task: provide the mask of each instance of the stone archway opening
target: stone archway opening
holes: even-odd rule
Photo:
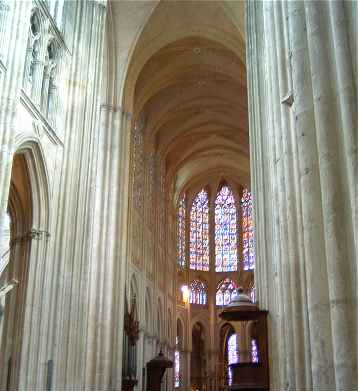
[[[26,293],[28,282],[28,268],[32,231],[33,210],[30,179],[26,159],[24,154],[15,154],[13,161],[8,206],[8,213],[10,225],[10,237],[8,249],[5,249],[5,256],[9,258],[2,260],[6,265],[1,275],[1,285],[6,293],[2,296],[3,304],[3,315],[1,319],[1,343],[0,347],[1,351],[0,357],[1,388],[7,391],[13,388],[18,379],[18,374],[20,362],[22,342]]]
[[[41,151],[36,143],[30,142],[25,142],[18,149],[13,158],[7,211],[9,218],[9,237],[7,242],[8,248],[4,244],[2,250],[5,255],[1,260],[0,282],[3,310],[0,320],[0,389],[7,391],[21,388],[23,383],[28,380],[24,376],[23,365],[27,365],[24,357],[28,358],[28,352],[31,343],[37,344],[35,341],[29,342],[33,332],[32,317],[34,311],[40,311],[34,303],[35,299],[34,292],[41,292],[42,285],[37,286],[39,279],[39,265],[42,265],[46,255],[49,235],[48,228],[49,221],[47,176]]]

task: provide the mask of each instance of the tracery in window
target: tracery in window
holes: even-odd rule
[[[190,269],[208,271],[209,269],[209,231],[208,227],[209,221],[208,195],[205,190],[201,190],[197,195],[193,201],[190,213]]]
[[[185,261],[185,217],[186,213],[185,200],[185,195],[180,199],[179,203],[177,221],[177,248],[178,256],[177,261],[179,266],[181,267],[185,267],[186,262]]]
[[[189,303],[194,304],[206,305],[207,301],[207,290],[205,285],[202,281],[198,280],[193,280],[190,285]]]
[[[255,268],[254,238],[254,231],[252,213],[252,197],[251,193],[248,189],[244,189],[242,198],[241,202],[242,214],[242,228],[243,250],[243,266],[244,270],[251,270]]]
[[[215,203],[215,270],[218,272],[228,272],[237,270],[237,211],[235,203],[235,199],[232,190],[227,186],[223,186],[216,196]]]
[[[231,300],[232,296],[236,291],[236,284],[229,278],[225,278],[218,286],[216,294],[216,305],[219,306],[223,306],[229,304]]]

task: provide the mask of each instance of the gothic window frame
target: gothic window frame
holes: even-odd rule
[[[216,306],[224,306],[229,304],[238,287],[234,280],[229,277],[226,277],[219,282],[217,286],[215,298],[215,302]]]
[[[190,304],[206,306],[208,303],[208,293],[207,284],[199,278],[194,278],[191,282],[189,286],[190,291],[189,296],[189,302]]]

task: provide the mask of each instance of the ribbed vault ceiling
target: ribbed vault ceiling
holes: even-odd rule
[[[135,91],[134,114],[138,117],[143,114],[145,121],[145,139],[148,148],[154,148],[166,165],[168,179],[175,178],[175,188],[179,191],[192,180],[207,176],[215,172],[222,176],[227,175],[235,178],[238,183],[247,183],[249,178],[249,148],[245,65],[239,57],[220,43],[198,36],[194,36],[176,41],[162,48],[149,59],[141,71],[137,80]]]

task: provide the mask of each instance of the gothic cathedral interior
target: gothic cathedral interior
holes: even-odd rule
[[[0,0],[0,391],[358,391],[358,0]]]

